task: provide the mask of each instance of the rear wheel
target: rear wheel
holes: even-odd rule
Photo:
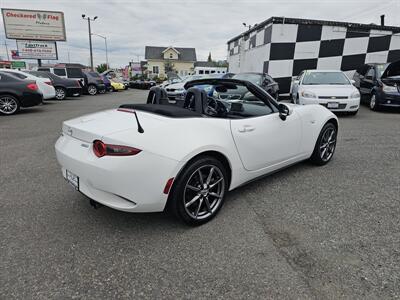
[[[20,105],[18,100],[16,97],[9,95],[1,95],[0,98],[0,113],[6,115],[10,115],[14,114],[18,112],[20,108]]]
[[[94,96],[92,95],[96,95],[98,91],[96,86],[92,84],[91,83],[88,87],[88,94]]]
[[[61,87],[56,87],[55,92],[55,98],[58,100],[64,100],[66,98],[66,94],[67,94],[65,89]]]
[[[316,143],[314,150],[310,159],[314,164],[319,165],[325,165],[330,161],[333,156],[336,146],[337,135],[337,131],[336,127],[333,123],[329,122],[322,128]]]
[[[205,223],[212,219],[219,211],[223,204],[228,187],[228,178],[226,169],[216,158],[205,156],[197,159],[184,168],[181,174],[175,182],[169,200],[169,206],[175,215],[189,225],[200,225]]]

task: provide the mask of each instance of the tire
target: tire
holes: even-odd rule
[[[219,211],[223,204],[228,187],[228,178],[227,171],[221,162],[210,156],[201,156],[188,164],[181,172],[179,176],[173,185],[168,203],[168,207],[174,214],[177,217],[188,225],[197,226],[205,223],[211,220]]]
[[[354,116],[358,113],[358,109],[355,111],[348,112],[349,115]]]
[[[0,98],[0,114],[7,115],[12,115],[17,113],[20,109],[20,105],[19,100],[15,97],[11,95],[1,95]]]
[[[370,109],[374,111],[378,111],[379,109],[379,105],[377,101],[376,95],[374,92],[371,96],[369,104]]]
[[[314,148],[314,150],[310,158],[310,161],[315,164],[321,166],[326,164],[330,161],[333,156],[334,152],[336,148],[337,134],[337,128],[331,121],[325,124],[320,133]]]
[[[98,90],[96,86],[92,84],[89,84],[87,90],[89,95],[93,96],[97,94],[98,92]]]
[[[99,90],[99,94],[105,94],[106,93],[106,89],[101,89],[103,90]]]
[[[67,93],[65,89],[61,87],[56,87],[55,90],[55,99],[60,100],[58,101],[64,100],[66,99]]]

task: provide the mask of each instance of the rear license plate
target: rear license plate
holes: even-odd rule
[[[79,190],[79,177],[71,172],[67,170],[66,171],[66,178],[67,182],[73,186],[76,190]]]
[[[337,102],[328,102],[327,104],[327,108],[338,108],[339,107],[339,103]]]

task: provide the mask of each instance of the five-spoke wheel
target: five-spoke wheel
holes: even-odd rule
[[[324,165],[330,161],[334,153],[336,147],[337,133],[337,128],[333,123],[329,122],[324,125],[321,131],[316,143],[313,153],[310,159],[313,163],[320,165]]]

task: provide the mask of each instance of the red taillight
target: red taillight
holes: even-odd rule
[[[27,85],[27,88],[31,90],[36,91],[38,90],[38,87],[36,83],[31,83]]]
[[[50,81],[49,81],[44,82],[48,85],[53,86],[52,82]]]
[[[135,155],[141,152],[142,150],[132,147],[120,145],[106,144],[99,140],[95,140],[93,143],[93,149],[94,153],[97,157],[110,156],[130,156]]]
[[[163,194],[168,194],[172,186],[174,179],[175,178],[170,178],[167,182],[166,184],[163,192],[165,193]]]

